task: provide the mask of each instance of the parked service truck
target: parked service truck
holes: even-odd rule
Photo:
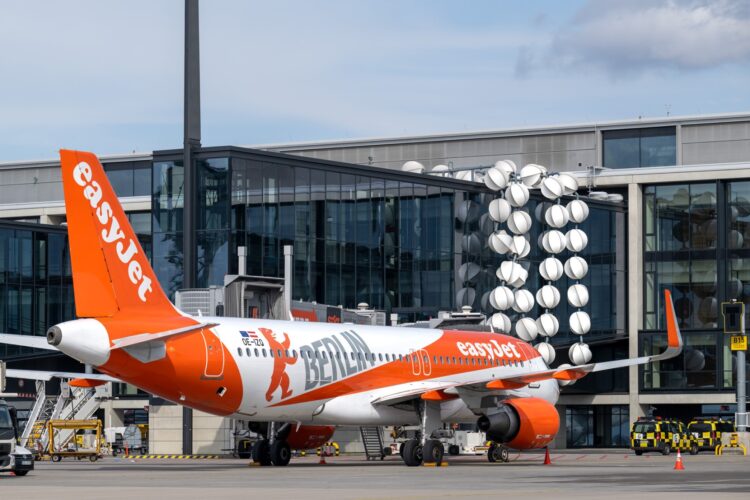
[[[19,434],[15,408],[8,405],[4,400],[0,400],[0,472],[14,472],[16,476],[25,476],[28,472],[34,468],[34,461],[33,456],[30,451],[22,447],[17,444]]]

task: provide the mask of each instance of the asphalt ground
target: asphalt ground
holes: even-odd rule
[[[59,463],[37,462],[35,470],[23,478],[0,473],[0,498],[7,499],[157,499],[199,498],[215,500],[230,498],[263,499],[282,498],[295,500],[345,498],[368,499],[391,498],[418,499],[455,498],[583,498],[632,499],[644,493],[658,495],[658,499],[687,498],[750,498],[750,456],[728,455],[717,457],[707,453],[695,456],[683,456],[685,471],[673,471],[676,454],[665,457],[654,453],[638,457],[627,451],[584,450],[573,452],[552,452],[552,465],[542,465],[543,454],[511,454],[511,463],[489,463],[484,456],[449,457],[448,467],[405,467],[397,456],[381,461],[365,461],[362,456],[346,456],[327,458],[327,465],[319,465],[317,457],[294,458],[288,467],[268,467],[248,466],[248,461],[232,459],[204,460],[105,458],[94,463],[68,459]]]

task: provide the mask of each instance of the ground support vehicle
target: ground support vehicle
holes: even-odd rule
[[[683,423],[676,420],[671,420],[649,417],[642,417],[632,424],[630,436],[631,440],[631,449],[633,449],[636,455],[641,455],[645,452],[659,452],[664,455],[668,455],[673,451],[691,451],[694,455],[694,450],[691,449],[691,441]]]
[[[48,427],[49,444],[45,454],[50,457],[52,461],[58,462],[65,457],[74,457],[80,460],[86,458],[94,463],[101,455],[101,447],[102,427],[100,419],[92,420],[51,420],[47,423]],[[72,435],[71,439],[61,442],[59,440],[59,431],[63,431],[67,430],[75,432],[81,430],[94,430],[93,443],[84,443],[84,447],[79,447],[79,442]]]
[[[18,445],[18,436],[20,435],[16,416],[16,410],[5,402],[4,400],[0,400],[0,472],[13,472],[18,476],[24,476],[34,468],[34,461],[32,453],[25,448]]]
[[[688,425],[688,431],[694,448],[696,453],[703,451],[710,451],[715,452],[716,448],[722,444],[722,433],[727,432],[734,432],[734,425],[728,421],[714,418],[698,417],[691,421]]]

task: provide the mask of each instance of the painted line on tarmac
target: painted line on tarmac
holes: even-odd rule
[[[130,459],[218,459],[221,457],[218,455],[125,455],[121,458]]]

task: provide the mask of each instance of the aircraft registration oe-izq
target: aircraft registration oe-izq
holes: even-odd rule
[[[318,323],[256,319],[190,316],[176,309],[164,293],[95,154],[62,149],[61,160],[77,319],[50,327],[46,339],[2,334],[0,342],[59,351],[97,369],[101,374],[61,373],[9,369],[6,376],[26,379],[73,378],[72,383],[91,386],[109,381],[123,381],[164,399],[213,414],[269,424],[256,426],[263,436],[253,446],[251,459],[261,464],[288,465],[292,448],[313,448],[330,439],[336,425],[419,425],[421,438],[405,441],[400,450],[405,464],[412,466],[443,461],[443,446],[435,434],[446,423],[473,423],[487,433],[487,439],[520,450],[546,447],[559,431],[559,416],[554,406],[559,396],[559,381],[576,380],[590,373],[672,358],[682,351],[682,343],[669,290],[665,290],[668,342],[666,350],[658,355],[550,369],[532,345],[499,333]]]

